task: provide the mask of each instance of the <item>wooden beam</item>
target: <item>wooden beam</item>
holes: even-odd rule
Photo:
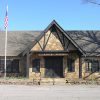
[[[82,60],[80,55],[79,60],[79,78],[82,78]]]
[[[29,78],[29,73],[30,61],[30,55],[31,54],[27,53],[26,58],[27,62],[26,60],[27,64],[26,62],[26,77]]]
[[[43,48],[44,51],[45,42],[46,38],[45,40],[46,35],[45,37],[46,33],[45,32],[44,37]]]
[[[70,42],[69,40],[66,48],[68,51],[69,44],[70,46]]]
[[[65,36],[63,34],[63,39],[64,51],[65,49]]]
[[[50,33],[44,46],[43,49],[44,50],[48,42],[51,35],[51,31]]]
[[[61,39],[60,35],[58,34],[60,34],[57,28],[55,27],[56,32],[60,41],[63,46],[64,49],[64,45],[62,41],[64,39]],[[62,37],[63,37],[63,36],[62,35]]]
[[[38,40],[37,44],[38,43],[42,51],[43,51],[43,48],[39,42]]]

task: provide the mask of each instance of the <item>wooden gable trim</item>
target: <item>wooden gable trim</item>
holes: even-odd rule
[[[84,55],[86,55],[86,54],[75,41],[66,33],[68,32],[65,32],[61,26],[54,20],[55,24],[60,31],[65,35],[68,40],[70,40],[73,45]]]
[[[49,24],[49,26],[42,32],[40,34],[31,45],[24,50],[21,55],[23,56],[33,48],[31,47],[35,47],[34,46],[45,34],[51,26],[52,25],[54,24],[51,24],[53,23]]]
[[[37,42],[38,44],[38,42],[45,34],[53,25],[57,25],[55,26],[65,35],[67,39],[71,41],[74,46],[79,50],[81,54],[85,55],[85,53],[79,46],[67,33],[67,32],[64,31],[58,24],[55,20],[53,20],[46,29],[42,32],[41,33],[35,40],[34,43],[32,43],[29,47],[25,48],[27,49],[22,52],[23,57],[28,51],[29,53],[32,48],[33,47],[34,47]],[[43,47],[43,49],[44,49],[44,48]]]
[[[51,31],[50,33],[45,44],[44,45],[43,50],[44,50],[48,42],[51,35]]]

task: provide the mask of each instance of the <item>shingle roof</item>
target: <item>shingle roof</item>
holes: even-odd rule
[[[8,36],[7,47],[7,56],[17,56],[21,53],[23,53],[21,52],[27,48],[27,46],[29,46],[31,42],[33,42],[36,37],[40,35],[41,31],[8,31],[8,35],[7,38]],[[4,32],[0,32],[0,56],[4,56],[5,44],[5,32],[3,31]]]
[[[87,56],[100,56],[100,31],[66,31],[76,42],[86,53]]]
[[[40,37],[40,35],[42,31],[9,31],[8,34],[8,43],[7,52],[7,56],[17,56],[25,50],[39,35]],[[100,31],[66,31],[66,33],[68,33],[77,44],[86,52],[87,56],[100,56]],[[5,40],[4,42],[5,38],[5,32],[0,32],[0,56],[4,56],[4,48]]]

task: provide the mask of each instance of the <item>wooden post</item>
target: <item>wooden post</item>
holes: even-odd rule
[[[79,58],[79,78],[82,78],[82,64],[81,55]]]
[[[26,71],[26,77],[29,78],[29,73],[30,61],[30,54],[28,52],[27,54],[26,58],[27,56],[27,60]]]

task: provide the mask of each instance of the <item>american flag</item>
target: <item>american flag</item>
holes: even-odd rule
[[[5,28],[9,27],[8,26],[8,6],[7,6],[5,19]]]

